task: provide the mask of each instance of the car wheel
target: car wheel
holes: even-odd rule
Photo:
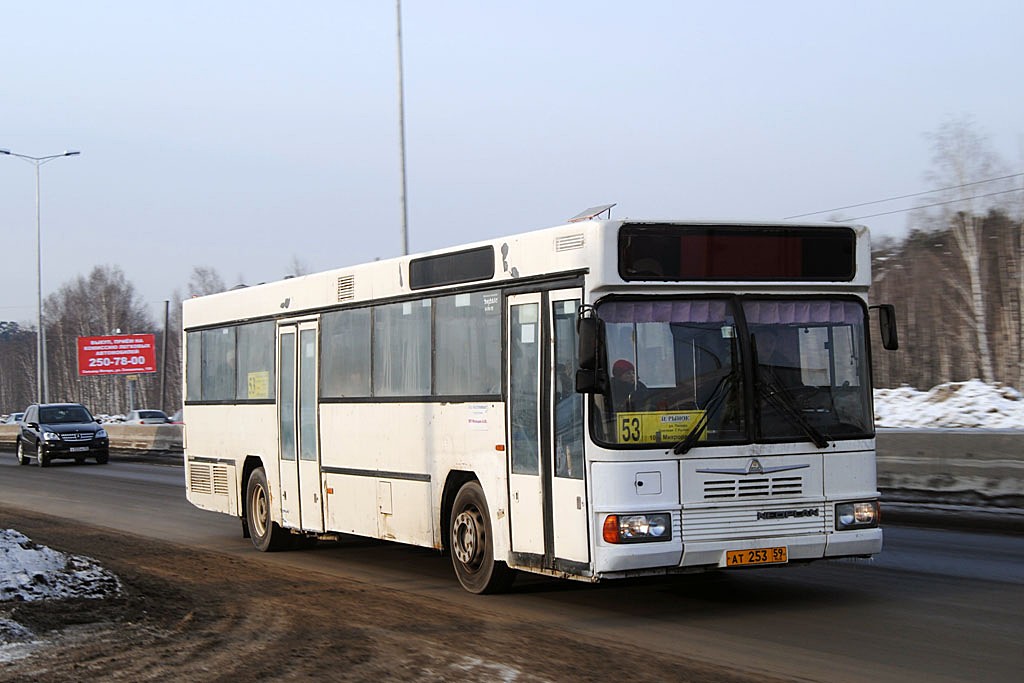
[[[271,519],[271,497],[265,471],[261,466],[253,471],[248,479],[246,498],[246,517],[251,540],[254,546],[261,551],[274,551],[288,549],[291,545],[290,532],[283,529]]]
[[[37,463],[39,467],[47,467],[49,464],[50,458],[45,452],[41,441],[37,445]]]
[[[29,457],[24,453],[24,446],[23,442],[19,438],[17,446],[17,457],[20,465],[28,465],[30,461]]]
[[[487,506],[483,490],[478,482],[470,481],[463,485],[456,496],[450,516],[449,530],[451,559],[457,577],[463,588],[472,593],[479,594],[503,592],[510,587],[516,575],[504,562],[494,560],[493,535]]]
[[[109,460],[109,451],[104,451],[96,455],[96,462],[99,464],[107,464]]]

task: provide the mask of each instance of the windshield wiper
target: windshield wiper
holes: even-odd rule
[[[798,425],[817,447],[824,448],[828,446],[828,439],[824,434],[807,421],[805,417],[801,414],[798,407],[794,405],[792,398],[777,386],[763,373],[758,370],[755,382],[759,391],[765,399],[777,408],[793,422]]]
[[[700,438],[706,429],[710,418],[715,415],[723,404],[736,377],[736,372],[734,370],[720,379],[707,403],[705,411],[692,430],[679,442],[673,447],[672,452],[677,455],[684,454],[690,450]]]

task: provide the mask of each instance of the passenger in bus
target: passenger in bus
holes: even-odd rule
[[[582,395],[575,392],[574,379],[571,366],[567,363],[559,363],[557,367],[555,405],[555,442],[556,476],[582,478],[583,433],[583,404]]]
[[[631,412],[641,410],[648,393],[647,387],[637,379],[635,367],[629,360],[619,359],[612,365],[612,378],[610,384],[612,402],[616,412]]]

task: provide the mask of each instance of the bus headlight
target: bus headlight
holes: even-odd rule
[[[645,514],[611,515],[606,517],[603,526],[603,538],[606,542],[614,544],[646,542],[671,540],[671,513],[647,513]]]
[[[861,501],[863,502],[840,503],[835,506],[836,529],[841,530],[873,528],[878,526],[880,519],[880,509],[877,501]]]

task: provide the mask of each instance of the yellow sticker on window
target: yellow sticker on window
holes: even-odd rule
[[[269,387],[269,371],[258,371],[248,373],[248,399],[265,399],[270,398]]]
[[[706,411],[691,411],[633,412],[621,412],[616,415],[617,433],[618,442],[623,444],[642,443],[677,442],[685,438],[695,427]],[[707,435],[706,429],[699,439],[705,440]]]

